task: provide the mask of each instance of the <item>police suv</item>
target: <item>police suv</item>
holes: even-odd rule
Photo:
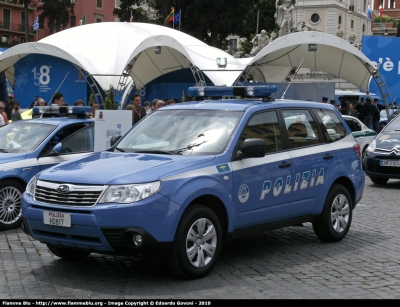
[[[4,230],[19,227],[21,220],[21,207],[22,195],[28,182],[34,175],[43,170],[58,163],[87,155],[93,151],[94,140],[93,133],[93,120],[88,117],[91,111],[91,107],[67,107],[50,106],[46,107],[34,107],[33,112],[34,119],[15,121],[7,125],[0,127],[0,230]],[[59,141],[63,141],[62,146]]]
[[[161,108],[145,117],[108,150],[92,154],[76,161],[63,163],[42,172],[32,178],[23,197],[23,228],[25,232],[46,245],[53,254],[65,259],[79,259],[94,253],[121,255],[153,255],[154,259],[163,260],[172,273],[184,278],[201,278],[211,271],[220,256],[222,244],[228,240],[242,235],[311,222],[317,237],[326,242],[341,241],[349,231],[353,210],[362,197],[365,180],[360,158],[360,147],[339,112],[330,105],[303,101],[274,100],[271,96],[276,90],[276,86],[248,87],[194,87],[189,89],[189,96],[214,97],[232,96],[236,98],[195,101]]]

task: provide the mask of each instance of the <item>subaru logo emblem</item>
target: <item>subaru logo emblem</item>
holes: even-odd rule
[[[69,191],[69,186],[64,184],[60,185],[57,189],[59,193],[68,193]]]

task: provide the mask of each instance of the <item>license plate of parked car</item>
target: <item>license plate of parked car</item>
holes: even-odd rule
[[[400,167],[400,160],[380,160],[380,165],[383,166]]]
[[[55,226],[66,227],[71,227],[71,214],[69,213],[56,212],[44,211],[43,214],[43,220],[44,224]]]

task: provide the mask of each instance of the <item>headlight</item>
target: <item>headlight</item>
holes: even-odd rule
[[[376,148],[376,142],[374,139],[369,146],[368,145],[367,151],[373,153]]]
[[[27,186],[26,188],[26,192],[27,194],[32,196],[33,197],[34,197],[37,181],[37,177],[35,176],[33,177],[32,177],[30,181],[29,181]]]
[[[124,185],[117,185],[109,186],[100,199],[98,203],[107,203],[111,202],[120,203],[132,203],[146,198],[150,196],[159,190],[161,184],[160,180],[156,182],[142,184]]]

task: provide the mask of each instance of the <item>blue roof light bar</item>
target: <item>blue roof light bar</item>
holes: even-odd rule
[[[192,97],[212,97],[235,96],[256,98],[260,98],[272,96],[277,90],[277,85],[263,85],[261,86],[236,86],[224,87],[220,86],[198,87],[189,87],[188,91],[188,95]]]
[[[90,106],[63,106],[52,105],[48,106],[37,106],[33,107],[32,118],[44,117],[58,117],[81,118],[89,118],[92,110]]]

